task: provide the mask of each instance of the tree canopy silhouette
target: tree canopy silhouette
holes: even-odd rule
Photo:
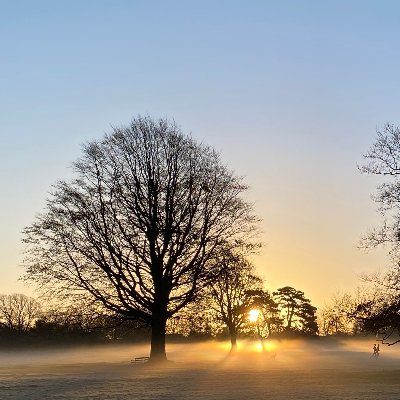
[[[166,321],[193,300],[197,293],[203,289],[218,272],[219,265],[214,261],[221,248],[247,240],[257,225],[252,206],[240,197],[247,187],[240,178],[223,165],[217,152],[184,134],[175,123],[165,119],[155,120],[149,117],[137,117],[126,127],[116,128],[102,139],[84,144],[82,156],[73,164],[74,179],[55,184],[45,209],[25,231],[24,241],[28,244],[25,277],[56,293],[80,294],[88,297],[107,309],[128,320],[138,320],[148,323],[152,329],[150,359],[166,359],[165,342]]]
[[[303,332],[304,333],[313,335],[318,333],[318,328],[316,316],[316,307],[312,306],[310,300],[306,298],[303,292],[292,287],[284,286],[273,293],[274,299],[278,304],[284,317],[286,323],[285,330],[290,332],[294,328]]]

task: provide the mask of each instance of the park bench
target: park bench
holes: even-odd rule
[[[137,357],[132,360],[131,361],[132,364],[138,364],[145,363],[149,361],[149,357],[148,356],[145,356],[141,357]]]

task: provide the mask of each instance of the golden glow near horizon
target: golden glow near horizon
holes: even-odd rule
[[[254,344],[254,351],[259,352],[265,351],[264,350],[264,348],[262,343],[260,342],[258,342]]]
[[[253,309],[251,310],[250,310],[248,314],[249,314],[249,318],[248,316],[250,322],[256,322],[258,320],[260,312],[258,309]]]

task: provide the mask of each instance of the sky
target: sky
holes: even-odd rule
[[[357,168],[380,128],[387,122],[399,124],[400,82],[399,23],[400,3],[396,1],[200,1],[93,1],[0,1],[0,293],[35,293],[18,279],[23,272],[24,249],[21,232],[42,211],[52,183],[71,176],[71,163],[80,156],[82,143],[101,137],[114,126],[128,124],[137,114],[172,118],[189,134],[219,151],[224,162],[251,186],[247,195],[261,218],[264,248],[255,259],[257,268],[271,290],[288,285],[303,291],[313,304],[321,307],[336,291],[353,291],[361,274],[384,268],[389,263],[384,250],[361,251],[358,246],[362,234],[381,221],[371,197],[378,179],[360,173]]]

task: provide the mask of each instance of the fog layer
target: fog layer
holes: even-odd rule
[[[41,399],[212,399],[221,398],[234,400],[263,398],[276,399],[378,399],[394,399],[400,391],[400,360],[399,347],[382,347],[379,358],[371,358],[373,340],[332,342],[274,341],[264,343],[265,352],[255,341],[242,341],[236,353],[230,355],[228,343],[210,342],[190,344],[168,344],[167,349],[169,358],[172,362],[166,366],[140,365],[131,364],[131,359],[149,354],[149,345],[134,345],[83,347],[66,349],[5,351],[0,351],[0,400]]]

